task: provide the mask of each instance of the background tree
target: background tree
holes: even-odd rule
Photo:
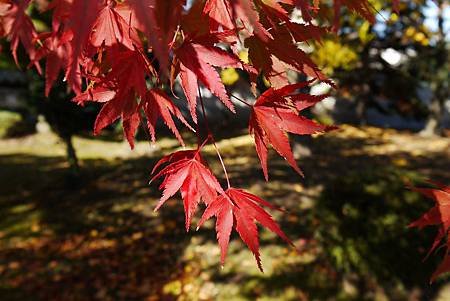
[[[273,148],[300,176],[304,174],[296,163],[287,134],[311,135],[335,129],[304,117],[303,111],[322,101],[327,95],[312,95],[301,91],[316,81],[333,87],[337,86],[317,66],[303,49],[310,40],[319,40],[332,26],[334,31],[347,30],[340,24],[341,10],[345,7],[374,23],[376,8],[368,1],[341,0],[333,2],[332,15],[316,1],[211,0],[194,2],[157,0],[102,1],[98,0],[60,0],[52,2],[51,30],[38,34],[29,16],[30,0],[15,1],[5,0],[0,3],[1,34],[10,40],[12,54],[17,64],[19,43],[29,57],[29,64],[42,74],[40,63],[45,61],[45,94],[49,95],[61,72],[68,86],[75,93],[74,101],[82,105],[89,102],[103,103],[94,125],[94,134],[98,134],[106,127],[120,119],[123,125],[124,135],[133,149],[136,132],[141,122],[146,122],[152,140],[156,141],[156,127],[158,120],[163,120],[183,147],[184,142],[175,120],[197,135],[197,146],[192,149],[184,149],[165,156],[154,166],[152,181],[161,179],[160,188],[163,192],[156,210],[179,191],[183,200],[186,231],[190,229],[192,219],[201,203],[206,206],[198,226],[215,215],[217,237],[221,251],[221,263],[225,262],[231,231],[235,230],[254,255],[261,271],[257,222],[291,244],[289,239],[263,207],[278,209],[266,201],[233,185],[210,127],[200,86],[205,86],[231,113],[236,111],[232,98],[250,109],[249,132],[252,136],[265,180],[269,179],[268,148]],[[250,80],[250,87],[257,99],[253,104],[227,92],[217,70],[231,67],[246,71]],[[224,184],[213,174],[201,152],[205,144],[211,144],[223,169]],[[164,90],[180,83],[190,111],[189,119],[184,116],[173,99]],[[291,84],[286,74],[289,70],[302,73],[309,80]],[[259,92],[256,88],[263,77],[272,85],[267,90]],[[303,23],[294,22],[290,15],[297,9],[301,11]],[[243,48],[248,54],[248,60],[243,60],[239,55]],[[63,137],[70,137],[71,131],[58,130]],[[313,22],[316,17],[328,21],[318,25]],[[363,69],[370,66],[363,59]],[[393,1],[396,8],[400,1]]]
[[[447,68],[448,42],[445,38],[443,13],[445,5],[441,3],[439,9],[435,2],[429,1],[417,1],[403,2],[399,5],[400,15],[393,14],[391,9],[382,1],[374,2],[374,6],[380,13],[377,18],[377,23],[373,25],[366,21],[350,16],[344,17],[339,30],[339,39],[330,36],[325,39],[325,47],[320,47],[312,54],[315,60],[325,71],[336,79],[342,87],[341,91],[346,91],[350,98],[354,98],[359,122],[365,123],[367,118],[367,107],[375,108],[386,114],[397,114],[415,120],[415,124],[424,125],[409,125],[415,130],[425,127],[423,132],[428,132],[431,125],[441,124],[444,113],[443,103],[447,97],[445,85],[448,74]],[[426,9],[438,11],[436,22],[438,30],[434,31],[427,26],[425,13]],[[428,105],[423,96],[424,89],[430,91],[434,99]],[[442,132],[442,124],[431,132]],[[380,101],[386,104],[380,107]],[[338,53],[334,57],[331,53]]]
[[[45,91],[46,79],[39,75],[40,69],[32,68],[27,68],[24,73],[25,82],[20,84],[26,92],[26,108],[23,113],[27,116],[33,116],[33,120],[37,120],[38,115],[43,115],[53,131],[58,135],[66,146],[67,161],[69,165],[70,176],[79,177],[79,164],[72,138],[75,134],[79,134],[91,131],[95,117],[99,110],[96,105],[79,106],[70,100],[75,96],[68,87],[62,76],[58,76],[52,90]],[[27,11],[31,21],[37,32],[44,32],[50,30],[52,20],[48,10],[51,2],[45,1],[30,1]],[[14,59],[11,53],[3,53],[3,63],[7,69],[14,67]],[[27,53],[18,48],[16,55],[17,61],[26,62]],[[8,48],[14,46],[3,39],[3,48]],[[42,70],[54,67],[50,65],[45,65]],[[43,56],[42,52],[36,52],[36,55]],[[28,67],[23,63],[21,69]],[[3,5],[8,5],[6,1]]]

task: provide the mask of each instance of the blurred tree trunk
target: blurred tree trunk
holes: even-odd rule
[[[372,90],[368,82],[361,84],[362,94],[356,97],[359,98],[356,105],[356,114],[360,125],[362,126],[367,124],[367,110],[368,102],[371,97]],[[370,73],[370,58],[369,51],[372,46],[370,42],[365,45],[361,54],[362,71],[361,73],[365,72]],[[365,75],[369,78],[370,78],[370,75]]]
[[[72,137],[71,135],[67,135],[63,137],[61,137],[64,142],[66,145],[66,151],[67,158],[69,165],[71,174],[76,177],[79,176],[80,172],[80,168],[78,158],[76,154],[76,151],[73,144]]]
[[[436,47],[432,51],[431,55],[436,61],[435,70],[432,70],[431,79],[431,85],[433,96],[429,111],[429,115],[425,127],[420,133],[425,136],[438,135],[443,134],[443,126],[442,121],[444,113],[444,104],[446,100],[450,95],[448,77],[448,67],[449,54],[446,45],[446,37],[444,29],[444,1],[442,0],[437,1],[438,7],[438,31]]]
[[[75,148],[73,144],[72,138],[79,130],[80,126],[84,120],[79,107],[74,102],[70,101],[71,97],[67,90],[65,84],[61,82],[53,87],[48,97],[44,97],[44,82],[38,74],[28,70],[27,75],[29,79],[29,95],[37,109],[38,113],[43,115],[53,132],[58,135],[61,140],[65,145],[66,151],[66,159],[69,166],[68,175],[71,180],[80,177],[80,167]]]
[[[368,106],[372,103],[373,95],[373,89],[371,85],[373,76],[373,71],[370,66],[371,62],[370,49],[374,48],[374,40],[372,39],[365,44],[362,50],[360,58],[361,60],[361,67],[358,71],[358,75],[359,79],[366,78],[367,80],[361,82],[361,93],[357,96],[356,111],[356,115],[360,125],[367,125],[367,112]],[[373,32],[373,27],[371,24],[368,29],[368,32]]]

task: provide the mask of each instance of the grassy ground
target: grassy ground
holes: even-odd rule
[[[159,196],[156,186],[148,186],[149,171],[161,154],[177,146],[172,139],[163,139],[156,147],[142,141],[132,153],[124,143],[76,138],[75,145],[82,162],[82,177],[76,181],[67,176],[63,145],[52,134],[40,134],[20,139],[0,140],[0,300],[370,300],[447,300],[450,285],[445,278],[430,286],[428,280],[442,253],[422,263],[422,259],[432,240],[433,228],[422,233],[405,227],[433,204],[405,188],[406,183],[420,183],[428,178],[450,184],[450,138],[420,138],[411,134],[368,128],[358,129],[344,125],[341,130],[311,139],[299,139],[294,148],[307,178],[302,179],[275,156],[270,161],[271,181],[265,184],[250,139],[246,135],[220,140],[220,145],[234,185],[245,188],[287,209],[287,214],[275,214],[276,218],[301,250],[299,254],[266,231],[261,231],[262,256],[265,273],[259,273],[252,255],[234,235],[226,264],[222,270],[219,264],[219,253],[211,221],[199,232],[185,233],[182,209],[179,199],[170,200],[159,213],[152,212]],[[207,149],[207,156],[217,174],[221,174],[212,149]]]

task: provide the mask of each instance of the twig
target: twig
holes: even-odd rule
[[[207,118],[204,104],[201,92],[200,87],[198,87],[199,97],[201,105],[203,117],[205,122],[205,126],[208,133],[208,138],[210,138],[213,145],[218,156],[220,162],[222,166],[227,183],[228,188],[230,188],[231,187],[228,174],[224,163],[218,147],[213,136],[209,126]]]

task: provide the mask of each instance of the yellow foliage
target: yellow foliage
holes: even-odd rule
[[[248,52],[247,50],[243,50],[239,52],[239,56],[240,60],[247,64],[249,63],[249,57]]]
[[[328,74],[330,74],[335,70],[333,69],[341,68],[346,70],[350,70],[355,67],[358,61],[358,54],[354,50],[347,46],[332,40],[325,40],[321,46],[313,53],[313,59],[319,66],[323,67],[323,71]]]
[[[410,27],[407,28],[405,32],[405,36],[409,38],[413,37],[416,31],[416,29],[415,28],[410,26]]]
[[[164,285],[163,289],[163,293],[167,294],[168,296],[169,294],[172,295],[177,296],[181,294],[182,293],[183,285],[181,281],[179,280],[175,280],[173,281],[168,283]]]
[[[365,21],[360,27],[358,31],[358,35],[362,43],[365,44],[367,43],[374,38],[374,34],[371,34],[370,31],[370,23],[367,21]]]
[[[399,17],[397,14],[393,13],[390,15],[390,21],[394,22],[398,21]]]
[[[429,45],[429,40],[427,36],[428,34],[426,29],[424,28],[417,28],[410,26],[405,31],[404,37],[407,39],[412,40],[425,46]]]
[[[264,75],[262,79],[264,84],[266,87],[271,87],[271,84],[269,80],[268,80]]]
[[[232,85],[238,81],[239,79],[239,75],[237,71],[233,68],[226,68],[222,70],[220,74],[222,81],[224,84],[225,85]]]

